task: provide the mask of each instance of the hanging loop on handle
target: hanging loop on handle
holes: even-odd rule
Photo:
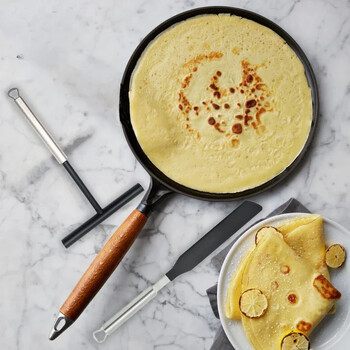
[[[26,118],[31,125],[41,138],[47,147],[54,156],[59,163],[62,164],[68,160],[67,156],[39,120],[34,114],[26,103],[20,95],[18,88],[13,88],[8,91],[8,96],[12,98],[24,114]]]
[[[134,315],[156,296],[159,290],[161,289],[171,281],[167,276],[163,276],[158,282],[144,291],[123,308],[123,309],[103,324],[101,328],[93,332],[93,337],[96,342],[100,343],[104,342],[107,337],[113,333],[130,318]]]

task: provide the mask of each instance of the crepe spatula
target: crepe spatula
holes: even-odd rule
[[[151,300],[152,300],[163,287],[180,275],[191,270],[203,260],[261,211],[262,207],[254,202],[245,201],[205,235],[200,239],[179,257],[172,269],[167,272],[159,281],[152,286],[148,288],[105,323],[103,324],[101,328],[93,332],[93,336],[96,341],[100,343],[104,342],[107,336],[110,335],[135,314]]]

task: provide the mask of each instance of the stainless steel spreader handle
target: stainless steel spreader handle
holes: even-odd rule
[[[26,103],[21,97],[17,88],[13,88],[8,91],[8,96],[11,97],[22,111],[31,125],[41,138],[47,147],[51,152],[59,163],[62,164],[68,160],[66,155],[50,134],[34,114]]]
[[[148,288],[144,291],[137,297],[133,300],[120,311],[113,316],[113,317],[103,324],[101,328],[93,332],[93,337],[96,342],[100,343],[104,342],[106,338],[114,332],[130,318],[134,315],[141,309],[150,301],[154,298],[161,289],[171,281],[167,276],[163,276],[159,281],[152,286]]]

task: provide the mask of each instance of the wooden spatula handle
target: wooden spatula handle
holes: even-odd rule
[[[75,321],[101,288],[110,276],[126,253],[143,227],[147,220],[147,216],[139,210],[135,209],[111,237],[92,262],[71,293],[59,311],[73,321]]]

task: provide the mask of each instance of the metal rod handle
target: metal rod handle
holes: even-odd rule
[[[27,120],[36,131],[43,141],[47,147],[51,152],[59,163],[62,164],[68,160],[67,156],[39,120],[34,114],[26,103],[21,97],[17,88],[13,88],[8,91],[8,96],[12,98],[25,115]]]
[[[105,341],[106,337],[110,335],[114,332],[129,319],[134,315],[142,308],[151,300],[155,297],[160,289],[170,282],[169,278],[166,276],[164,276],[155,284],[144,291],[137,297],[128,304],[120,311],[102,325],[100,329],[93,332],[93,336],[97,343],[101,343]]]
[[[95,199],[79,176],[70,164],[69,161],[65,161],[62,165],[66,170],[72,178],[82,192],[90,203],[94,208],[98,214],[102,214],[103,213],[103,209],[101,207]]]

